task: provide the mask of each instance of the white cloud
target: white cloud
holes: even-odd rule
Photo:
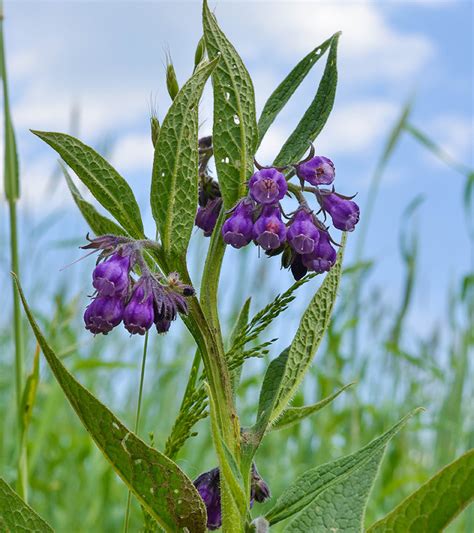
[[[129,172],[140,170],[147,170],[151,172],[153,157],[153,150],[151,140],[149,135],[139,134],[130,134],[118,139],[113,148],[112,163],[122,174]]]
[[[472,165],[474,162],[474,153],[472,143],[474,136],[474,129],[472,121],[462,116],[451,114],[445,114],[439,116],[430,122],[425,132],[442,147],[445,151],[459,162]]]

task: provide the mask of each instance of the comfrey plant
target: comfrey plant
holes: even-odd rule
[[[262,515],[258,505],[271,497],[272,473],[267,471],[264,479],[257,470],[259,446],[268,433],[300,422],[326,405],[347,387],[314,405],[293,408],[290,404],[327,329],[338,288],[346,232],[353,231],[359,219],[359,209],[354,200],[334,190],[335,166],[325,155],[316,155],[317,139],[329,116],[334,102],[337,79],[336,57],[339,34],[335,34],[303,58],[270,96],[257,123],[253,84],[243,62],[216,22],[205,0],[203,10],[204,35],[198,46],[193,74],[180,90],[171,63],[167,69],[167,85],[173,102],[161,124],[156,116],[151,119],[152,141],[155,149],[150,200],[158,238],[154,240],[146,237],[139,208],[129,184],[103,157],[75,138],[62,133],[33,132],[55,150],[115,220],[101,214],[81,196],[66,168],[64,174],[76,203],[95,236],[84,248],[98,253],[98,262],[92,273],[93,294],[84,314],[85,327],[93,334],[108,334],[122,322],[130,334],[145,335],[145,346],[152,327],[165,334],[179,314],[195,340],[197,348],[181,406],[163,451],[148,445],[137,436],[138,416],[133,432],[66,370],[41,332],[20,289],[20,294],[29,322],[56,379],[94,441],[143,508],[146,531],[192,532],[199,533],[220,528],[226,532],[264,532],[284,526],[286,532],[362,531],[366,503],[386,446],[413,413],[356,453],[305,472],[273,499],[273,505]],[[281,255],[282,266],[290,268],[297,282],[250,319],[250,299],[244,304],[229,339],[223,338],[218,309],[218,290],[221,267],[227,245],[240,249],[252,242],[269,256]],[[293,339],[288,339],[288,347],[271,361],[263,378],[253,425],[242,427],[234,402],[244,361],[271,351],[271,341],[258,341],[266,328],[293,301],[296,289],[318,274],[326,276],[305,311]],[[263,167],[255,161],[255,154],[270,125],[314,65],[327,54],[326,65],[313,101],[271,165]],[[424,486],[385,518],[370,527],[369,531],[436,531],[454,515],[459,506],[440,509],[425,498],[433,491]],[[216,467],[191,481],[175,461],[185,441],[193,436],[195,423],[208,416],[216,455]],[[197,296],[187,268],[187,249],[195,223],[211,239]],[[472,455],[467,454],[436,477],[435,484],[456,490],[456,503],[466,502],[474,495],[466,487]],[[209,77],[213,77],[214,117],[212,137],[198,138],[200,96]],[[342,236],[336,240],[329,232],[329,219]],[[52,530],[35,515],[38,532]],[[217,175],[212,177],[208,164],[213,156]],[[25,517],[31,517],[32,510],[19,502]],[[129,499],[124,524],[128,530]]]

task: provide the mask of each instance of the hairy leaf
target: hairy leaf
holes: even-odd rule
[[[324,72],[322,77],[315,97],[293,132],[285,143],[274,161],[274,166],[282,166],[298,161],[309,147],[310,142],[315,140],[325,125],[332,109],[335,97],[337,82],[337,46],[340,33],[336,33],[331,39],[329,52]]]
[[[29,506],[22,500],[4,480],[0,478],[0,530],[5,533],[16,533],[22,531],[34,533],[52,533],[53,529]]]
[[[62,133],[33,131],[32,132],[52,147],[77,175],[103,207],[108,210],[127,232],[134,238],[143,238],[143,226],[139,208],[131,188],[126,181],[104,158],[91,148],[72,136]]]
[[[65,167],[63,167],[63,171],[67,184],[75,202],[85,220],[95,235],[111,234],[116,235],[124,235],[126,233],[118,224],[99,213],[94,206],[85,200],[75,185],[70,175]]]
[[[198,191],[198,113],[199,103],[205,83],[218,62],[217,58],[198,69],[184,85],[175,98],[162,124],[155,149],[151,190],[151,202],[152,212],[158,228],[164,252],[181,258],[185,255],[193,227],[196,210]]]
[[[110,410],[74,379],[57,357],[42,334],[30,310],[20,286],[17,280],[17,284],[26,314],[37,340],[54,375],[81,421],[99,448],[117,473],[144,507],[166,531],[180,531],[184,528],[198,532],[206,532],[206,512],[203,502],[191,481],[172,460],[147,445],[119,421]]]
[[[403,501],[391,512],[381,520],[377,522],[368,529],[368,533],[410,533],[443,531],[454,518],[470,503],[474,500],[474,449],[472,449],[444,468]]]
[[[254,88],[249,74],[236,50],[219,27],[205,0],[203,6],[203,25],[207,51],[210,58],[220,57],[221,59],[213,74],[214,113],[213,134],[213,144],[216,167],[225,208],[229,209],[245,194],[246,184],[253,170],[253,159],[257,144],[258,134],[256,118]]]
[[[286,528],[288,532],[361,531],[366,501],[384,451],[388,443],[395,435],[418,410],[414,410],[385,433],[355,453],[307,471],[283,492],[272,509],[266,514],[266,519],[273,525],[290,517],[297,516]]]
[[[271,428],[273,430],[278,430],[286,428],[298,423],[302,420],[321,410],[339,396],[343,392],[353,385],[355,383],[349,383],[331,395],[314,404],[300,407],[288,407],[274,423]]]
[[[285,373],[281,385],[280,393],[271,420],[277,419],[293,396],[301,382],[328,327],[338,288],[341,275],[342,261],[346,238],[344,234],[342,246],[339,252],[337,261],[326,277],[304,313],[297,331],[289,349],[288,360]]]
[[[324,54],[331,42],[332,36],[313,50],[300,61],[273,92],[267,101],[258,122],[259,138],[259,144],[266,132],[277,116],[313,67]]]

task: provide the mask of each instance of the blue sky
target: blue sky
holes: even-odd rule
[[[149,234],[154,234],[147,199],[152,156],[148,125],[151,101],[162,119],[170,103],[166,93],[164,70],[166,51],[170,52],[181,84],[191,73],[195,46],[201,34],[200,2],[73,2],[5,2],[6,43],[13,114],[19,145],[23,194],[20,208],[26,244],[28,224],[34,224],[48,213],[61,213],[62,222],[49,233],[51,240],[77,238],[86,231],[61,180],[51,194],[50,179],[56,164],[54,153],[28,132],[29,128],[68,132],[72,108],[79,109],[79,137],[89,145],[108,146],[111,160],[137,191]],[[462,163],[473,167],[473,9],[471,1],[341,1],[319,2],[211,2],[221,25],[242,56],[254,80],[259,111],[275,87],[300,58],[335,31],[342,30],[339,52],[340,79],[334,111],[316,145],[318,153],[329,157],[336,163],[338,191],[350,194],[357,192],[363,210],[368,182],[385,139],[404,102],[415,92],[414,122]],[[426,197],[417,215],[421,244],[420,284],[411,326],[420,330],[428,319],[434,320],[452,280],[469,269],[469,246],[461,206],[463,178],[426,153],[409,136],[404,138],[398,147],[384,178],[368,237],[366,255],[380,259],[373,278],[385,287],[387,299],[397,301],[401,276],[401,265],[397,248],[400,217],[407,203],[419,193]],[[266,136],[257,158],[264,164],[272,160],[313,97],[322,68],[322,63],[308,78]],[[210,133],[212,103],[209,87],[203,98],[201,116],[203,134]],[[274,260],[265,273],[277,280],[285,277]],[[68,250],[62,257],[76,258],[77,250]],[[6,223],[5,203],[0,211]],[[231,250],[227,265],[233,260]]]

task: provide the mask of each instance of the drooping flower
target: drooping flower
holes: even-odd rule
[[[204,236],[209,237],[213,231],[222,208],[222,199],[220,196],[206,202],[205,207],[199,206],[197,212],[195,219],[195,225],[204,231]]]
[[[248,244],[252,240],[253,220],[253,214],[254,206],[252,202],[249,198],[245,198],[240,201],[234,209],[231,215],[225,222],[222,228],[222,233],[224,241],[235,248],[240,248]]]
[[[130,281],[129,275],[131,266],[131,255],[122,255],[119,253],[115,253],[96,266],[92,274],[94,287],[100,296],[118,296],[123,297],[127,295],[129,287]]]
[[[155,325],[158,333],[163,334],[168,332],[172,323],[168,320],[162,319],[158,319],[156,320],[155,321]]]
[[[122,321],[124,310],[124,305],[123,298],[118,296],[108,297],[110,296],[99,296],[92,300],[92,301],[86,309],[84,315],[85,328],[95,334],[102,333],[107,334]]]
[[[292,248],[299,254],[307,254],[312,252],[317,244],[319,239],[319,233],[318,229],[314,223],[313,215],[306,207],[300,207],[290,223],[287,233],[287,239]]]
[[[285,241],[286,237],[286,227],[281,218],[281,211],[279,206],[264,206],[262,212],[254,225],[253,232],[253,237],[257,244],[261,246],[266,251],[279,248]]]
[[[330,159],[323,156],[315,156],[307,161],[303,162],[296,166],[296,172],[298,177],[302,180],[304,180],[311,184],[316,186],[321,185],[329,185],[334,181],[335,175],[335,167],[333,163]]]
[[[136,284],[134,288],[130,299],[125,308],[123,318],[125,328],[132,334],[137,334],[144,335],[149,328],[154,324],[154,311],[153,294],[150,285],[145,278],[141,278]]]
[[[251,478],[251,499],[256,501],[261,504],[271,497],[271,493],[268,485],[263,479],[260,475],[256,468],[255,463],[252,463]]]
[[[321,191],[323,193],[319,195],[322,208],[329,213],[336,228],[343,231],[353,231],[359,220],[360,212],[359,206],[353,201],[342,197],[335,192]]]
[[[336,261],[337,255],[336,251],[331,244],[329,234],[327,231],[319,230],[319,240],[312,253],[306,255],[302,255],[302,263],[308,270],[318,272],[316,273],[321,273],[325,271],[329,271]]]
[[[287,192],[288,186],[285,177],[281,172],[274,168],[263,168],[253,174],[249,182],[249,188],[251,197],[260,204],[267,205],[274,204],[283,198]]]
[[[221,498],[220,489],[220,475],[219,468],[215,468],[200,475],[194,482],[194,484],[200,495],[206,507],[207,513],[207,528],[210,530],[215,530],[222,526]]]

